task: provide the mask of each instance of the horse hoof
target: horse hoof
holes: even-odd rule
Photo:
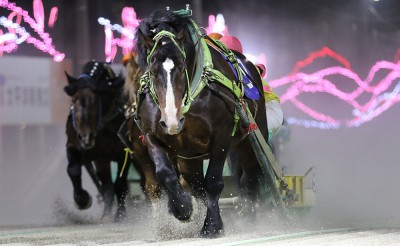
[[[103,214],[101,220],[99,221],[103,224],[108,224],[113,223],[113,216],[109,213],[105,214]]]
[[[205,227],[203,227],[200,233],[200,237],[203,238],[216,238],[222,236],[224,233],[223,229],[205,229]]]
[[[74,192],[74,196],[75,206],[80,210],[84,210],[90,208],[92,204],[92,199],[90,195],[87,191],[83,190],[79,192]]]
[[[115,218],[115,222],[121,222],[126,220],[127,218],[127,214],[125,209],[122,209],[118,208],[116,214]]]
[[[186,195],[184,196],[183,196],[179,204],[173,203],[169,198],[168,205],[169,209],[169,213],[173,215],[176,218],[181,221],[189,221],[192,216],[193,212],[192,196]]]
[[[223,226],[224,228],[223,223],[220,216],[219,216],[215,218],[207,217],[202,228],[200,233],[200,237],[209,238],[213,238],[221,236],[224,233]]]
[[[182,220],[182,222],[189,222],[194,221],[197,214],[199,213],[198,204],[195,198],[195,197],[192,196],[191,198],[192,204],[192,212],[188,220]]]

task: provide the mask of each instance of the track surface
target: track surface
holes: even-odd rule
[[[145,233],[135,233],[135,226],[127,225],[122,226],[120,225],[86,225],[82,226],[70,226],[51,228],[19,229],[13,229],[3,230],[0,234],[0,243],[12,245],[116,245],[226,245],[224,246],[235,245],[352,245],[400,245],[400,228],[379,228],[349,229],[343,228],[335,229],[282,233],[274,232],[270,234],[249,233],[237,235],[224,236],[216,239],[187,238],[171,240],[166,240],[148,239]]]
[[[371,245],[400,245],[400,228],[399,223],[387,223],[373,223],[369,222],[362,225],[355,225],[348,227],[333,225],[322,228],[321,224],[314,224],[306,220],[310,214],[301,215],[284,222],[276,218],[275,214],[270,211],[258,213],[256,220],[249,223],[234,210],[230,209],[221,209],[225,227],[225,232],[221,237],[214,239],[204,239],[197,236],[202,226],[205,213],[205,209],[199,209],[193,221],[185,223],[180,222],[168,214],[165,207],[153,208],[140,208],[134,211],[124,223],[104,223],[99,221],[84,219],[78,220],[77,215],[64,210],[62,214],[69,217],[68,221],[65,217],[62,224],[50,226],[10,227],[4,226],[0,228],[0,245],[107,245],[186,245],[190,246],[201,245],[222,245],[226,246],[241,245],[345,245],[353,246],[358,245],[366,246]]]

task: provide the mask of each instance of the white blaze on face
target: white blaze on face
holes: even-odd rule
[[[175,101],[172,84],[171,79],[171,72],[174,67],[174,65],[173,61],[169,58],[168,58],[163,62],[163,67],[167,74],[167,84],[166,101],[164,110],[165,114],[165,122],[169,131],[172,127],[176,128],[178,125],[177,115],[177,111],[178,111],[175,105]]]

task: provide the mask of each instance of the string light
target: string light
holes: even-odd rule
[[[206,28],[206,30],[207,34],[214,33],[218,33],[222,35],[223,36],[229,35],[228,28],[226,24],[225,26],[225,20],[223,15],[221,14],[217,14],[217,16],[211,15],[209,15],[208,21],[208,25]]]
[[[50,12],[49,20],[48,22],[48,26],[51,28],[53,28],[57,19],[58,15],[58,9],[57,7],[53,7]]]
[[[335,129],[341,126],[354,127],[358,126],[376,117],[399,101],[399,95],[400,87],[398,87],[390,93],[387,92],[400,77],[400,62],[379,61],[373,65],[366,79],[362,80],[356,73],[349,69],[351,64],[337,53],[333,53],[329,48],[325,48],[317,52],[311,53],[309,57],[302,61],[308,61],[296,64],[310,64],[315,62],[315,58],[320,57],[329,56],[337,60],[346,67],[337,66],[325,68],[310,74],[299,72],[268,82],[272,88],[278,88],[282,86],[289,86],[280,98],[282,104],[289,101],[298,108],[316,121],[311,121],[295,118],[291,118],[290,123],[307,127],[315,127],[323,129]],[[342,120],[336,119],[329,114],[316,111],[299,100],[299,96],[304,93],[318,93],[316,92],[332,95],[347,104],[353,107],[352,114],[354,118]],[[337,88],[336,85],[330,78],[335,78],[335,82],[344,80],[349,81],[354,81],[356,87],[353,91],[345,92]],[[359,98],[367,94],[370,99],[363,104],[359,102]],[[376,82],[376,74],[386,72],[386,76]],[[324,54],[325,52],[329,55]]]
[[[110,20],[103,17],[98,17],[98,23],[104,26],[105,30],[105,51],[106,61],[113,61],[117,52],[117,47],[122,47],[122,53],[126,54],[131,51],[134,45],[134,34],[136,29],[140,22],[136,17],[136,13],[133,7],[124,7],[121,14],[121,18],[124,26],[117,24],[111,24]],[[113,31],[115,31],[121,34],[121,38],[114,38]]]
[[[350,69],[350,62],[339,54],[335,52],[328,47],[325,46],[320,50],[313,52],[305,59],[301,61],[298,61],[295,66],[291,73],[292,74],[298,73],[300,69],[314,62],[315,59],[328,56],[336,60],[344,66],[349,69]]]
[[[29,16],[28,12],[19,7],[14,3],[6,0],[2,0],[0,3],[0,7],[4,8],[12,12],[10,14],[7,19],[4,16],[0,18],[0,24],[8,29],[9,33],[19,35],[16,39],[9,40],[0,47],[2,55],[2,51],[9,53],[17,49],[18,45],[25,41],[31,44],[38,49],[53,56],[53,60],[57,62],[61,61],[65,58],[65,54],[60,52],[56,50],[52,44],[52,39],[48,33],[44,32],[44,15],[43,4],[41,0],[33,0],[33,7],[35,19]],[[30,26],[39,36],[41,40],[34,37],[21,26],[22,20]],[[16,17],[16,22],[13,22],[14,17]]]

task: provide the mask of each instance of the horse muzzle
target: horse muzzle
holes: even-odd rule
[[[91,134],[93,133],[86,135],[79,135],[79,139],[80,145],[85,150],[93,148],[95,144],[95,134]]]
[[[184,125],[185,119],[185,118],[183,115],[178,122],[177,120],[177,123],[167,124],[165,120],[161,119],[159,122],[161,127],[164,132],[170,135],[174,135],[179,134],[182,130]]]

